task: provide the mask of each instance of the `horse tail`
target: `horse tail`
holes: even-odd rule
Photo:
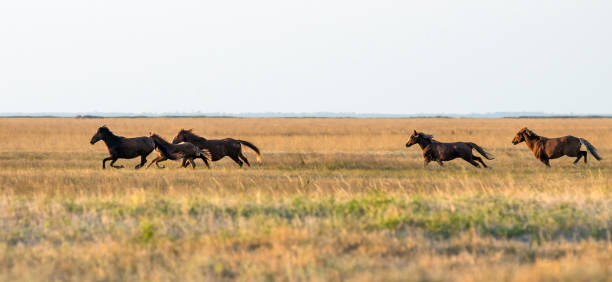
[[[152,138],[155,146],[159,151],[162,155],[164,157],[171,160],[176,160],[177,158],[169,152],[168,148],[163,143],[159,142],[154,138]]]
[[[247,141],[241,140],[236,140],[240,143],[250,148],[256,152],[257,156],[257,162],[260,163],[262,162],[261,157],[260,151],[259,150],[256,146],[251,143]]]
[[[206,160],[211,160],[211,154],[209,150],[205,149],[200,149],[199,154],[199,156],[208,159]]]
[[[589,142],[585,139],[581,138],[579,138],[581,144],[584,145],[593,156],[594,157],[599,161],[600,160],[602,160],[602,158],[599,154],[598,150]]]
[[[482,148],[476,144],[471,142],[467,142],[466,144],[472,148],[473,149],[474,149],[487,159],[490,160],[494,159],[495,157],[494,155],[487,152]]]

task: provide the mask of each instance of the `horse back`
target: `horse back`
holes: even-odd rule
[[[469,154],[471,155],[471,148],[466,144],[462,142],[445,143],[439,142],[435,142],[426,147],[423,153],[425,156],[432,157],[436,160],[447,161]]]
[[[132,158],[144,154],[148,154],[154,150],[154,145],[153,141],[150,137],[146,137],[136,137],[130,138],[122,137],[120,143],[118,147],[113,149],[124,158]]]
[[[547,155],[549,159],[559,158],[564,155],[572,157],[576,157],[580,149],[581,143],[579,138],[572,136],[562,136],[564,137],[552,138],[548,138],[541,140],[543,148]]]
[[[207,140],[196,145],[202,149],[205,149],[209,151],[211,155],[211,160],[216,161],[222,158],[227,155],[230,148],[230,144],[236,141],[230,138],[224,139],[215,139]]]
[[[200,151],[200,148],[194,144],[189,142],[183,142],[176,144],[172,144],[168,149],[170,150],[172,154],[176,154],[180,156],[181,157],[185,157],[197,156],[199,151]]]

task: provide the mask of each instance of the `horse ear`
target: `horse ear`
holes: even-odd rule
[[[417,134],[416,130],[413,130],[413,135],[417,135]]]
[[[186,131],[192,132],[193,130],[193,128],[191,128]]]

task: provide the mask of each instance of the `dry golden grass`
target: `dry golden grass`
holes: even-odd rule
[[[0,280],[192,280],[369,280],[560,281],[610,281],[612,276],[612,183],[611,179],[612,119],[220,119],[185,119],[0,119]],[[213,164],[213,169],[182,169],[170,162],[167,169],[132,170],[139,160],[119,160],[128,168],[120,170],[101,170],[101,161],[107,154],[104,144],[89,145],[89,139],[103,123],[120,136],[142,136],[154,131],[170,140],[180,128],[194,128],[195,132],[209,138],[232,137],[251,141],[262,150],[264,163],[240,170],[229,158]],[[538,162],[524,144],[511,145],[514,134],[525,125],[541,135],[553,137],[569,134],[585,138],[597,147],[605,159],[573,167],[569,158],[554,159],[550,170]],[[458,159],[441,168],[434,163],[423,169],[420,149],[403,147],[412,128],[434,134],[439,141],[473,141],[498,156],[488,163],[493,169],[477,169]],[[245,148],[246,155],[254,162],[254,153]]]

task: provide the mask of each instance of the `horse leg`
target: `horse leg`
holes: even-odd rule
[[[541,163],[542,161],[548,168],[552,167],[550,165],[549,159],[545,158],[547,159],[541,159]]]
[[[157,157],[153,160],[151,161],[147,167],[147,169],[151,167],[151,165],[152,165],[158,161],[161,157],[159,156]]]
[[[584,155],[583,153],[587,153],[584,151],[579,151],[578,154],[577,159],[573,162],[574,166],[575,164],[576,166],[579,161]]]
[[[209,170],[210,168],[210,166],[206,157],[203,156],[199,157],[201,158],[207,167]]]
[[[187,158],[183,158],[182,161],[181,167],[183,168],[187,167]]]
[[[442,161],[437,161],[437,162],[442,168],[444,166]]]
[[[250,167],[250,164],[248,160],[242,153],[243,152],[239,152],[238,156]]]
[[[162,156],[158,161],[155,162],[157,163],[155,163],[157,167],[158,168],[162,169],[166,167],[163,165],[161,165],[158,163],[166,160],[168,159]]]
[[[488,167],[480,157],[476,156],[472,156],[472,159],[479,162],[486,168]]]
[[[462,159],[463,159],[467,162],[478,168],[479,167],[481,166],[471,158],[469,157],[462,157]]]
[[[110,164],[111,167],[119,169],[124,168],[124,166],[123,165],[117,166],[114,165],[114,163],[119,159],[117,158],[113,158]]]
[[[229,157],[236,162],[242,169],[243,166],[243,162],[237,157],[239,156],[234,155]]]
[[[139,165],[135,166],[135,169],[138,169],[144,166],[145,165],[147,160],[146,159],[146,155],[141,155],[141,163]]]
[[[164,168],[162,167],[164,166],[160,167],[161,166],[157,163],[164,160],[165,159],[161,156],[156,157],[153,161],[152,159],[151,163],[147,166],[147,170],[151,165],[155,164],[158,168]]]
[[[430,160],[428,159],[424,159],[424,167],[427,167],[428,163],[429,165]]]
[[[103,158],[102,164],[102,168],[105,169],[105,164],[108,160],[112,160],[114,158],[112,157],[108,157],[104,159]]]
[[[584,163],[587,164],[588,164],[588,160],[587,157],[588,153],[586,151],[582,151],[584,152]]]
[[[194,158],[193,157],[189,159],[190,164],[191,162],[192,169],[196,169],[194,168],[196,167]]]

